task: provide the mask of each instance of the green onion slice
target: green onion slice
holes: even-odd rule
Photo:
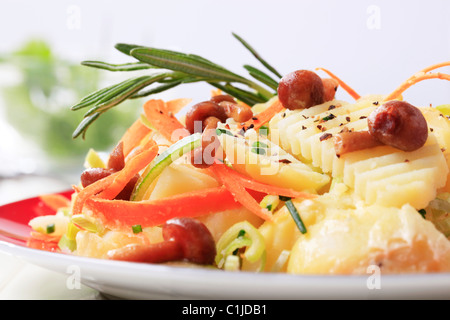
[[[259,263],[258,271],[262,271],[265,265],[266,249],[264,239],[260,232],[252,225],[246,221],[242,221],[231,226],[222,236],[217,243],[217,254],[215,260],[216,264],[220,267],[222,267],[227,259],[228,256],[232,255],[237,249],[246,248],[243,257],[251,263]]]
[[[131,197],[131,201],[142,201],[147,190],[151,184],[161,173],[166,167],[185,154],[195,149],[201,145],[201,133],[196,133],[179,140],[154,159],[144,172],[139,180]]]

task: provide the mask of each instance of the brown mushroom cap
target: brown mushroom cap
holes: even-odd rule
[[[181,248],[185,260],[199,264],[213,264],[216,252],[215,242],[209,230],[203,223],[191,218],[175,218],[166,222],[166,223],[163,227],[162,233],[164,240],[176,242]]]
[[[194,133],[196,128],[195,124],[197,121],[201,123],[203,127],[203,122],[206,118],[210,117],[214,117],[218,118],[221,122],[225,122],[228,117],[224,109],[214,102],[210,101],[205,101],[197,104],[192,107],[186,115],[186,121],[185,119],[187,129],[190,133]],[[204,129],[202,126],[200,129]]]

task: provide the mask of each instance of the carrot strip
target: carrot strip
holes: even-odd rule
[[[273,104],[263,111],[255,116],[254,118],[244,123],[243,127],[247,128],[251,126],[255,129],[255,130],[260,128],[261,126],[265,124],[271,119],[278,113],[282,111],[284,108],[280,101],[277,99]]]
[[[42,195],[39,197],[42,202],[47,206],[53,210],[56,211],[61,208],[70,207],[71,201],[66,197],[62,195],[58,194],[45,194],[47,195]]]
[[[222,211],[240,208],[241,206],[227,189],[223,187],[217,187],[194,191],[156,200],[133,201],[113,200],[108,200],[96,198],[92,198],[87,201],[86,206],[90,208],[94,216],[102,221],[103,225],[107,228],[117,230],[130,230],[130,226],[139,224],[143,227],[159,226],[171,218],[180,217],[196,217]]]
[[[273,217],[267,209],[261,207],[260,205],[251,195],[246,189],[246,187],[240,182],[244,179],[235,179],[235,175],[230,175],[228,169],[225,165],[221,165],[216,162],[210,167],[212,171],[226,188],[230,191],[234,198],[246,208],[253,213],[263,219],[268,221],[272,221]]]
[[[450,61],[446,61],[444,62],[438,63],[427,67],[419,71],[425,73],[442,67],[449,66],[450,66]]]
[[[156,156],[158,151],[158,147],[153,140],[153,147],[144,150],[138,154],[128,161],[123,169],[119,173],[111,184],[97,196],[100,198],[105,199],[113,199],[123,190],[130,180],[151,162]]]
[[[106,177],[95,182],[84,188],[76,195],[73,206],[72,211],[73,215],[80,214],[82,213],[82,210],[86,201],[90,198],[104,190],[113,182],[117,175],[119,175],[120,171],[118,171]]]
[[[419,82],[424,80],[433,79],[439,79],[446,80],[450,81],[450,75],[442,73],[436,72],[438,73],[427,73],[419,72],[419,73],[415,75],[408,79],[404,82],[384,99],[386,101],[392,100],[397,98],[405,91],[410,87]]]
[[[189,131],[172,115],[166,110],[165,103],[161,100],[149,100],[143,106],[145,115],[147,118],[156,129],[160,133],[168,140],[174,142],[181,138],[190,135]]]
[[[226,179],[231,179],[237,182],[245,188],[261,192],[267,194],[275,195],[279,195],[292,198],[299,198],[312,199],[316,197],[316,195],[310,193],[302,192],[297,191],[292,189],[288,189],[259,182],[236,171],[219,161],[215,161],[215,163],[211,166],[211,170],[219,177],[226,177]]]
[[[342,88],[356,100],[360,99],[360,95],[355,92],[352,88],[339,78],[331,72],[329,70],[322,68],[316,68],[316,70],[321,70],[328,74],[329,76],[337,81]]]
[[[178,99],[172,100],[166,102],[165,107],[168,112],[172,112],[172,114],[176,114],[180,112],[184,107],[192,101],[192,99],[182,98]]]
[[[125,157],[136,147],[140,144],[140,143],[152,130],[147,127],[138,119],[131,125],[122,137],[120,141],[124,142],[123,143],[123,152]]]

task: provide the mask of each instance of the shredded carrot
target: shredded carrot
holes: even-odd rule
[[[329,76],[337,81],[342,88],[356,100],[360,99],[360,95],[356,93],[356,91],[352,89],[352,88],[339,78],[331,72],[329,70],[322,68],[316,68],[316,70],[321,70],[328,74]]]
[[[420,72],[424,72],[425,73],[442,67],[449,66],[450,66],[450,61],[446,61],[444,62],[438,63],[427,67],[421,70]]]
[[[102,179],[98,180],[84,188],[79,191],[75,198],[72,211],[73,215],[81,214],[85,203],[88,199],[92,197],[106,189],[113,182],[117,175],[119,175],[120,171],[118,171]]]
[[[383,100],[387,101],[392,100],[397,98],[406,90],[410,87],[419,82],[424,80],[433,79],[439,79],[446,80],[450,81],[450,75],[442,73],[436,72],[438,73],[427,73],[419,72],[419,73],[405,81],[396,89]]]
[[[152,131],[146,126],[138,119],[132,124],[122,137],[120,141],[123,142],[123,153],[126,158],[130,152],[139,145],[142,140]]]
[[[277,195],[294,198],[301,198],[310,199],[318,197],[312,193],[301,192],[291,189],[284,188],[263,183],[257,181],[247,176],[246,176],[227,166],[223,163],[219,161],[215,161],[211,168],[214,173],[221,177],[225,176],[229,179],[235,180],[245,188],[261,192],[266,194]]]
[[[265,124],[271,119],[278,113],[282,111],[284,108],[280,101],[277,98],[276,101],[266,109],[260,113],[258,114],[250,120],[244,123],[245,124],[241,127],[247,128],[251,127],[255,129],[255,130],[258,129]]]
[[[172,112],[172,114],[176,114],[178,113],[193,100],[191,99],[185,98],[181,98],[179,99],[171,100],[166,102],[165,104],[165,108],[168,112]]]
[[[160,225],[172,218],[179,217],[194,217],[222,211],[240,208],[241,204],[236,202],[232,194],[225,187],[215,187],[206,189],[198,190],[169,197],[155,200],[134,201],[112,200],[99,199],[95,197],[88,200],[86,206],[90,208],[94,216],[102,221],[103,225],[107,228],[115,230],[129,230],[130,226],[139,224],[142,228]]]
[[[167,111],[164,101],[160,100],[149,100],[143,106],[145,115],[147,118],[156,129],[160,133],[169,141],[174,142],[190,134],[188,130],[183,126],[175,116]]]
[[[56,211],[61,208],[71,207],[70,206],[71,202],[68,198],[62,195],[58,194],[45,194],[47,195],[42,195],[39,197],[42,202],[47,206],[53,210]]]
[[[396,99],[405,91],[410,87],[419,82],[424,80],[433,79],[441,79],[450,81],[450,75],[437,72],[438,73],[426,73],[445,66],[450,66],[450,61],[443,62],[431,65],[421,70],[410,77],[405,81],[397,88],[385,98],[385,101]]]
[[[148,147],[138,154],[128,161],[123,169],[119,173],[111,184],[97,196],[100,198],[105,199],[113,199],[123,190],[130,180],[151,162],[156,156],[158,151],[158,147],[153,140],[153,147]]]
[[[222,92],[222,90],[218,89],[214,89],[211,91],[211,95],[212,97],[220,95],[224,94]]]
[[[246,189],[246,186],[241,182],[245,179],[236,179],[236,176],[232,174],[230,176],[230,172],[226,166],[218,161],[216,161],[210,168],[215,175],[222,184],[230,191],[234,198],[246,208],[253,213],[263,219],[267,221],[272,221],[273,217],[267,209],[263,208],[259,204]]]

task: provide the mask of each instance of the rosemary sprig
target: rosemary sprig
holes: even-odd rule
[[[84,114],[84,118],[73,133],[73,138],[80,136],[84,137],[89,126],[98,119],[101,114],[128,99],[134,99],[144,97],[171,89],[182,84],[198,82],[205,82],[233,96],[237,99],[251,106],[258,103],[266,102],[276,94],[278,82],[262,71],[249,65],[244,65],[252,79],[241,76],[203,57],[193,54],[189,54],[168,50],[147,47],[138,45],[119,43],[114,47],[119,51],[135,59],[137,61],[121,64],[115,64],[98,61],[83,61],[82,65],[114,72],[145,70],[151,69],[156,71],[152,74],[132,78],[99,90],[88,95],[70,109],[77,110],[89,107],[91,108]],[[233,33],[233,34],[265,67],[279,77],[278,72],[260,57],[252,47],[240,37]]]
[[[233,36],[245,46],[254,56],[257,59],[269,70],[277,76],[277,77],[282,78],[281,74],[273,67],[268,63],[257,53],[255,49],[248,44],[245,40],[238,35],[234,33],[233,32]]]

